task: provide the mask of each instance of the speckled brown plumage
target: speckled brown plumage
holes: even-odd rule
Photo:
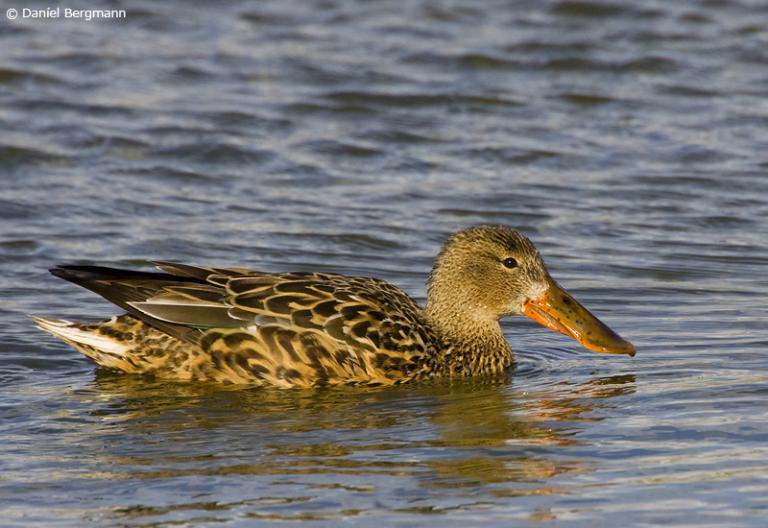
[[[63,266],[52,269],[53,274],[93,290],[129,313],[103,322],[90,324],[35,318],[41,328],[63,339],[100,365],[120,371],[181,380],[206,380],[227,383],[304,387],[345,384],[388,385],[437,376],[451,377],[500,372],[512,365],[512,356],[498,323],[499,317],[519,312],[525,299],[545,288],[551,280],[533,244],[520,234],[503,226],[482,226],[462,231],[449,239],[439,256],[429,280],[428,303],[425,310],[400,289],[382,280],[322,273],[267,273],[238,268],[206,268],[166,262],[157,263],[160,273],[138,272],[90,266]],[[515,270],[506,269],[504,259],[515,259]]]

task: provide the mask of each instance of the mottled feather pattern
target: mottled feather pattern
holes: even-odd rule
[[[78,346],[81,351],[101,365],[131,373],[141,373],[184,380],[207,380],[229,383],[269,384],[284,387],[302,387],[345,384],[393,384],[431,375],[434,369],[424,356],[436,354],[436,336],[430,330],[417,304],[401,290],[377,279],[314,273],[269,274],[241,269],[203,268],[162,262],[158,267],[167,273],[207,282],[188,284],[161,284],[156,289],[142,282],[129,297],[145,296],[144,301],[129,301],[129,305],[147,317],[199,330],[193,343],[184,343],[129,315],[92,325],[77,325],[84,330],[113,336],[130,349],[122,358],[103,358],[94,350]],[[209,321],[205,324],[200,318],[207,313]],[[127,281],[120,281],[121,288],[126,288]]]
[[[279,384],[289,383],[298,385],[310,380],[312,385],[345,383],[390,384],[407,380],[416,374],[418,359],[428,352],[426,343],[434,342],[434,337],[426,332],[427,326],[419,314],[419,307],[402,291],[376,279],[348,277],[328,274],[289,274],[235,278],[228,281],[226,287],[230,303],[236,310],[236,318],[245,319],[250,315],[270,323],[250,329],[251,334],[241,335],[246,342],[251,335],[252,348],[277,351],[271,359],[270,383]],[[285,368],[296,364],[299,368]]]

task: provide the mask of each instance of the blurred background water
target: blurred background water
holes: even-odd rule
[[[612,526],[616,525],[765,526],[768,509],[768,273],[768,67],[768,4],[751,0],[644,1],[302,1],[148,2],[91,1],[59,7],[127,10],[121,20],[6,20],[7,8],[59,6],[1,0],[0,43],[0,515],[2,526],[250,526],[262,523],[381,526]],[[554,276],[582,302],[639,348],[636,358],[597,355],[520,317],[503,323],[518,363],[505,382],[430,383],[385,390],[274,391],[163,383],[99,372],[74,350],[33,328],[26,313],[95,320],[115,312],[95,295],[47,275],[47,267],[60,262],[93,262],[142,267],[149,258],[281,270],[323,270],[384,277],[423,301],[425,277],[444,237],[460,227],[485,222],[504,223],[526,232],[539,246]]]

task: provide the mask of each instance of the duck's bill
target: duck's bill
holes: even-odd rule
[[[593,351],[602,353],[635,355],[636,349],[632,344],[622,338],[593,315],[555,282],[551,281],[550,288],[538,298],[526,300],[523,307],[523,314],[545,327],[573,338],[586,348]]]

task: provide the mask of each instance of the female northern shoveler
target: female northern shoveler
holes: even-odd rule
[[[552,279],[532,241],[508,227],[485,225],[462,230],[449,238],[438,257],[428,281],[428,302],[424,310],[400,289],[382,280],[321,273],[267,273],[238,268],[205,268],[167,262],[156,263],[161,272],[138,272],[91,266],[61,266],[51,269],[52,274],[90,289],[129,313],[93,324],[35,318],[38,326],[65,341],[102,366],[126,372],[180,380],[207,380],[229,383],[302,387],[344,384],[385,385],[438,376],[454,377],[501,372],[512,364],[512,354],[499,326],[499,318],[520,313],[549,328],[573,338],[592,351],[633,355],[636,349],[592,315]]]

